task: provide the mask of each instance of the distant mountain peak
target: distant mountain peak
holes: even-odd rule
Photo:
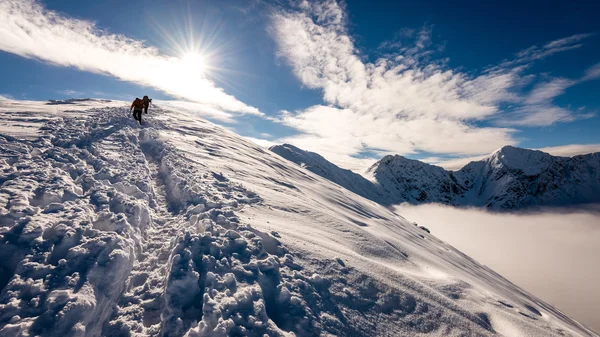
[[[471,162],[458,171],[448,171],[440,167],[398,155],[387,155],[370,167],[366,172],[370,180],[348,170],[341,169],[316,153],[308,152],[288,144],[271,147],[272,151],[293,162],[360,195],[385,205],[397,204],[403,202],[415,203],[436,202],[458,205],[486,207],[494,209],[512,209],[542,205],[569,205],[600,201],[600,156],[591,154],[570,158],[553,156],[541,151],[520,148],[508,145],[499,149],[486,158],[478,161]]]
[[[511,157],[522,156],[526,156],[534,154],[551,156],[549,154],[538,150],[529,149],[521,148],[509,145],[505,145],[491,154],[491,156],[502,156]]]
[[[530,176],[539,174],[550,165],[555,159],[561,157],[555,157],[547,153],[537,150],[525,149],[512,146],[505,146],[492,154],[488,159],[489,162],[497,167],[502,166],[512,170],[519,170]]]
[[[410,159],[400,155],[386,155],[380,160],[373,164],[367,171],[367,173],[376,174],[378,170],[395,167],[393,168],[398,169],[409,167],[417,168],[422,169],[427,169],[429,168],[436,171],[443,170],[443,168],[416,160],[414,159]]]
[[[272,151],[275,149],[286,149],[293,150],[299,152],[309,152],[304,150],[303,150],[293,145],[288,143],[283,143],[285,144],[275,145],[274,145],[268,148]]]

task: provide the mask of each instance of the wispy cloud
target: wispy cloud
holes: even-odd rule
[[[224,114],[237,113],[263,115],[258,109],[247,105],[227,93],[201,74],[192,71],[184,58],[163,55],[155,48],[146,45],[141,41],[135,40],[122,35],[112,34],[97,28],[93,22],[69,18],[47,9],[34,0],[2,0],[0,4],[0,50],[61,66],[75,67],[81,70],[110,75],[125,81],[156,88],[179,98],[204,105],[208,108],[219,110]]]
[[[413,44],[396,41],[382,44],[379,49],[386,51],[386,55],[370,63],[360,56],[348,31],[345,10],[334,0],[314,2],[302,1],[296,8],[276,11],[272,16],[271,33],[279,46],[279,55],[291,65],[295,74],[307,87],[322,90],[325,105],[312,106],[304,110],[281,114],[280,122],[297,129],[302,134],[284,139],[308,150],[319,152],[334,162],[341,164],[341,157],[350,157],[366,150],[380,154],[392,153],[407,154],[419,151],[457,155],[481,155],[505,145],[518,143],[513,126],[538,126],[573,120],[586,115],[553,105],[553,99],[577,82],[566,79],[548,79],[524,95],[524,88],[534,80],[535,75],[525,75],[529,63],[562,51],[578,48],[580,44],[590,34],[581,34],[550,42],[541,47],[533,47],[517,54],[515,60],[503,62],[498,66],[484,70],[481,75],[475,76],[448,68],[444,60],[434,60],[432,55],[438,50],[431,42],[431,27],[426,26],[419,31],[406,30],[400,34],[402,38],[413,37]],[[481,126],[484,120],[489,126]]]
[[[585,75],[583,79],[586,80],[591,80],[600,78],[600,63],[597,64],[591,67],[587,70]]]
[[[521,51],[516,54],[516,58],[511,60],[506,60],[501,63],[499,67],[510,67],[516,65],[529,64],[530,62],[542,59],[557,53],[575,49],[582,47],[583,45],[582,41],[594,35],[590,33],[584,34],[577,34],[567,37],[558,39],[547,43],[540,47],[536,46],[533,46]]]
[[[253,137],[243,137],[246,139],[262,147],[267,148],[271,146],[275,145],[277,144],[273,142],[266,139],[257,138]]]
[[[600,144],[571,144],[569,145],[557,146],[551,147],[538,148],[536,149],[556,156],[571,157],[578,155],[600,152]]]
[[[586,112],[581,109],[575,111],[569,108],[562,107],[553,103],[554,99],[565,93],[566,90],[575,85],[587,80],[592,79],[588,74],[593,73],[593,68],[587,70],[586,74],[581,78],[577,79],[553,78],[549,80],[538,82],[530,92],[522,96],[521,104],[515,108],[509,109],[501,116],[497,120],[498,123],[509,126],[548,126],[560,122],[568,122],[580,119],[590,118],[595,116],[595,112]]]
[[[170,109],[181,110],[196,114],[203,117],[211,120],[229,124],[235,124],[236,122],[234,115],[231,114],[211,105],[189,101],[181,100],[158,100],[154,99],[153,103],[161,107],[165,107]]]
[[[546,103],[556,97],[562,94],[568,87],[572,86],[576,82],[571,80],[561,78],[557,78],[547,82],[541,83],[535,86],[535,87],[529,94],[526,99],[526,104],[539,104]]]
[[[63,90],[57,91],[57,92],[62,94],[72,96],[74,99],[75,97],[76,96],[81,96],[85,94],[82,92],[70,89],[65,89],[67,90]]]
[[[421,161],[434,165],[442,167],[448,170],[459,170],[469,163],[475,161],[479,161],[486,158],[490,155],[488,154],[484,155],[472,156],[462,157],[449,159],[437,157],[430,157],[422,159]]]
[[[533,148],[533,150],[537,150],[548,153],[555,156],[568,157],[572,157],[578,155],[600,152],[600,144],[570,144],[568,145],[539,148]],[[473,161],[479,161],[487,158],[491,154],[484,154],[486,155],[470,156],[454,158],[428,157],[420,160],[424,162],[442,167],[449,170],[458,170]]]

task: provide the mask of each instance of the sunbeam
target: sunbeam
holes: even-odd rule
[[[204,76],[204,72],[206,68],[206,59],[202,54],[193,52],[189,52],[184,54],[181,58],[181,62],[183,67],[190,72],[189,76],[194,76],[192,77],[200,76]]]

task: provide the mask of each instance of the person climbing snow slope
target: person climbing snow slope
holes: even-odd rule
[[[144,109],[144,113],[147,114],[149,106],[152,101],[148,96],[144,96],[142,100],[143,102]]]
[[[141,117],[144,106],[144,102],[140,99],[136,97],[136,98],[132,103],[132,104],[130,108],[130,112],[133,108],[133,115],[134,119],[138,121],[141,126],[142,120],[141,122]]]

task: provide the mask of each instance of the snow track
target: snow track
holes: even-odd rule
[[[140,335],[158,335],[160,331],[162,297],[167,277],[167,262],[174,244],[174,240],[181,226],[177,217],[169,208],[164,180],[159,171],[159,165],[153,157],[146,153],[148,144],[142,144],[141,149],[144,154],[144,169],[150,178],[151,184],[149,203],[150,208],[151,220],[142,244],[142,249],[137,256],[130,275],[126,283],[127,288],[114,312],[110,321],[104,328],[103,335],[121,335],[126,336],[136,333]],[[123,320],[127,320],[127,324],[123,324]]]
[[[140,128],[122,107],[87,110],[84,118],[49,118],[36,136],[26,140],[0,135],[0,336],[362,336],[489,336],[505,331],[519,331],[531,336],[596,335],[554,309],[520,290],[509,282],[379,205],[361,198],[247,142],[229,132],[190,115],[155,109]]]
[[[88,335],[109,334],[172,335],[170,320],[161,325],[161,315],[165,314],[176,323],[181,318],[189,329],[191,318],[177,316],[178,312],[196,318],[202,318],[202,295],[193,310],[173,299],[173,289],[178,287],[178,279],[168,275],[177,275],[184,266],[169,261],[179,259],[171,255],[175,245],[190,239],[189,231],[202,233],[207,229],[215,233],[236,219],[231,211],[239,204],[233,199],[222,198],[222,192],[241,191],[227,186],[226,179],[217,175],[203,177],[209,186],[199,185],[196,191],[182,187],[183,178],[179,177],[173,153],[157,139],[158,133],[150,127],[140,131],[122,111],[117,109],[85,119],[54,120],[43,128],[49,132],[34,142],[14,142],[2,137],[3,202],[8,206],[0,218],[4,229],[0,251],[2,258],[2,335],[10,335],[27,330],[39,335]],[[165,296],[172,305],[164,307]],[[186,213],[183,208],[189,205],[194,207]],[[128,325],[120,324],[124,318]]]
[[[139,128],[118,108],[83,119],[52,120],[42,130],[48,131],[39,140],[23,142],[2,138],[3,171],[1,196],[7,212],[1,215],[2,233],[2,297],[0,301],[0,335],[85,336],[153,336],[284,335],[293,330],[309,336],[318,333],[301,295],[294,293],[294,288],[316,293],[310,277],[296,274],[301,268],[276,238],[241,223],[235,211],[244,205],[259,202],[260,198],[219,173],[208,170],[201,172],[187,163],[176,151],[161,140],[159,132],[150,125]]]

